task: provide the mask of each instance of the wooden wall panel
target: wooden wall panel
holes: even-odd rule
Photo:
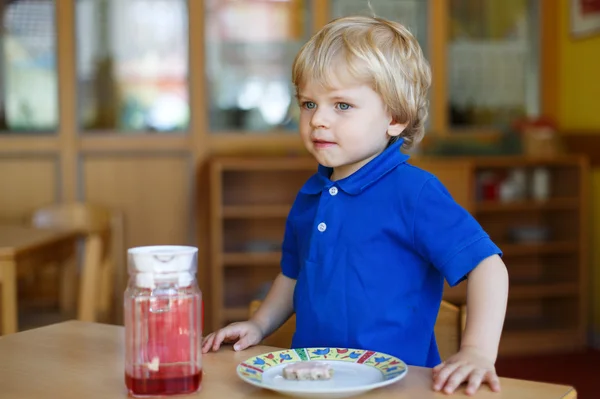
[[[191,154],[183,152],[171,154],[102,154],[86,155],[82,158],[81,177],[81,197],[86,201],[105,205],[122,211],[124,215],[125,233],[124,249],[136,246],[167,244],[189,245],[194,244],[192,234],[192,217],[193,183],[192,175],[193,171]]]
[[[52,155],[42,156],[37,154],[24,156],[17,155],[5,156],[0,155],[0,220],[15,222],[23,222],[35,208],[59,201],[60,180],[58,168],[58,158]]]

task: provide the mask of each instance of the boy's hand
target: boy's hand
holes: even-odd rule
[[[222,343],[234,343],[234,350],[239,351],[258,344],[263,338],[263,333],[257,324],[251,321],[233,323],[217,331],[210,334],[203,339],[202,348],[202,352],[205,353],[209,352],[210,350],[217,351],[220,347]]]
[[[470,395],[474,394],[479,388],[482,383],[487,383],[494,392],[500,392],[500,383],[494,367],[494,362],[487,358],[477,348],[462,348],[459,352],[440,364],[433,368],[433,390],[438,391],[442,390],[449,395],[454,392],[456,388],[464,382],[468,382],[466,393]]]

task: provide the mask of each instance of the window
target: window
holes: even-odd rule
[[[0,134],[15,133],[34,133],[55,131],[58,126],[58,107],[56,55],[55,2],[50,0],[23,0],[15,2],[0,2],[0,8],[3,27],[0,39],[2,46],[0,53]]]
[[[288,131],[293,134],[297,131],[298,110],[291,78],[291,67],[294,57],[308,37],[309,29],[307,2],[303,0],[206,0],[205,34],[206,40],[206,67],[210,131],[217,132],[243,130],[247,132]]]
[[[480,127],[487,128],[505,128],[516,118],[526,115],[531,116],[537,115],[539,106],[538,59],[539,2],[535,0],[449,0],[448,63],[448,117],[450,128]]]
[[[188,77],[188,15],[186,0],[78,0],[76,20],[78,89],[79,101],[78,118],[81,129],[86,131],[137,132],[179,132],[187,130],[189,122]]]

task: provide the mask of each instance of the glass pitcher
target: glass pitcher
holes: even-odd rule
[[[201,387],[202,373],[201,346],[202,335],[201,292],[196,281],[197,263],[197,248],[184,246],[149,246],[128,249],[128,265],[129,281],[124,298],[126,347],[125,354],[125,381],[130,395],[139,397],[176,395],[196,392]]]

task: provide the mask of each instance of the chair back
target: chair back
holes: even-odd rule
[[[79,202],[50,205],[37,209],[32,216],[32,224],[39,228],[61,228],[78,230],[84,238],[80,275],[78,283],[77,308],[77,319],[83,321],[108,321],[111,317],[115,287],[115,267],[118,251],[122,250],[120,240],[122,240],[122,218],[121,214],[98,205]]]

